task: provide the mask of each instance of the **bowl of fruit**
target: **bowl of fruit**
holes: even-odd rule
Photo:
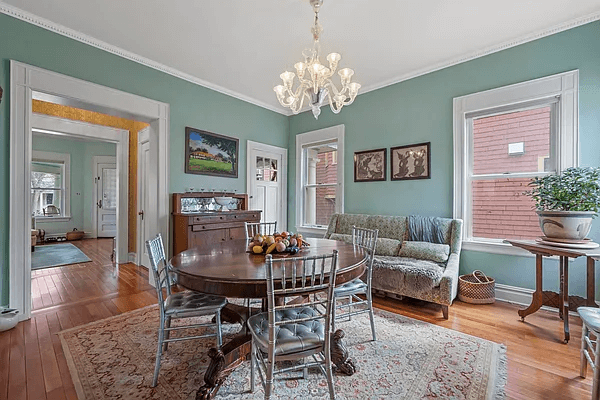
[[[301,234],[293,234],[289,232],[282,232],[280,233],[275,233],[272,235],[262,235],[258,234],[253,237],[248,246],[248,252],[259,255],[276,254],[296,254],[304,248],[308,247],[310,245],[305,241],[304,241]]]

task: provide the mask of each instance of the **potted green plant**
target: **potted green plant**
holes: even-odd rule
[[[529,185],[533,189],[524,193],[534,200],[539,218],[542,231],[546,237],[575,241],[580,241],[585,239],[591,228],[592,220],[597,214],[600,209],[600,168],[583,168],[569,168],[560,173],[533,178]]]

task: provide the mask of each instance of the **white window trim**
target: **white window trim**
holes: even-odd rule
[[[472,223],[468,209],[469,197],[466,184],[469,171],[466,164],[469,162],[470,130],[467,120],[474,115],[481,114],[488,110],[495,110],[555,98],[559,100],[557,107],[557,118],[558,152],[556,156],[557,171],[579,165],[578,104],[578,91],[579,87],[578,70],[559,74],[460,97],[454,98],[453,103],[454,182],[453,189],[453,217],[464,220],[463,239],[463,249],[483,252],[524,256],[530,253],[498,240],[475,240],[471,237]]]
[[[64,194],[62,204],[61,203],[63,215],[59,217],[53,217],[35,216],[35,220],[38,222],[67,222],[71,220],[70,197],[70,185],[71,181],[70,176],[70,172],[71,168],[70,163],[70,154],[66,153],[60,153],[32,150],[32,161],[50,162],[63,164],[63,184]]]
[[[336,140],[338,148],[337,155],[337,162],[338,166],[337,171],[336,204],[335,213],[344,213],[344,144],[345,126],[342,124],[322,129],[308,132],[296,135],[296,229],[298,232],[314,234],[325,234],[327,227],[321,228],[316,227],[302,226],[303,220],[304,200],[303,181],[302,174],[306,167],[303,155],[303,148],[311,145],[330,140]]]

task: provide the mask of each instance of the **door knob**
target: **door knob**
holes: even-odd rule
[[[97,205],[98,208],[102,208],[102,200],[98,200]]]
[[[144,211],[142,211],[144,210],[140,211],[139,210],[138,215],[140,215],[143,221],[144,217]]]

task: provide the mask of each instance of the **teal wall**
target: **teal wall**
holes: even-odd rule
[[[93,179],[93,156],[116,156],[116,144],[94,141],[78,141],[63,137],[57,137],[50,135],[34,136],[32,142],[32,149],[36,150],[70,154],[71,162],[71,186],[71,200],[70,204],[71,212],[71,220],[67,222],[39,221],[35,224],[38,229],[43,229],[48,233],[64,233],[76,228],[81,231],[92,233],[92,213],[96,209],[92,207],[94,186]]]
[[[580,71],[580,153],[582,166],[599,166],[600,160],[600,21],[580,27],[425,75],[358,96],[354,103],[336,116],[325,107],[318,121],[309,111],[290,118],[289,158],[289,227],[295,227],[295,135],[305,132],[341,124],[345,124],[345,212],[398,215],[415,214],[452,217],[453,159],[452,98],[576,69]],[[353,183],[353,153],[357,151],[424,142],[431,141],[432,163],[432,176],[430,180]],[[495,255],[480,252],[464,251],[461,258],[461,274],[479,269],[496,278],[498,283],[534,289],[534,260],[530,258]],[[585,295],[584,263],[577,260],[570,271],[571,293]],[[551,262],[553,266],[545,270],[544,284],[549,288],[558,289],[557,263]],[[600,221],[596,221],[590,237],[600,242]]]
[[[170,104],[170,192],[180,192],[186,187],[226,188],[246,192],[246,139],[283,147],[288,146],[288,117],[174,77],[32,25],[0,13],[0,84],[4,89],[4,96],[0,108],[0,169],[5,172],[0,175],[0,245],[0,304],[6,304],[8,297],[8,270],[9,154],[9,69],[9,60],[14,60]],[[184,143],[186,126],[238,137],[240,141],[239,178],[219,178],[184,174]]]

